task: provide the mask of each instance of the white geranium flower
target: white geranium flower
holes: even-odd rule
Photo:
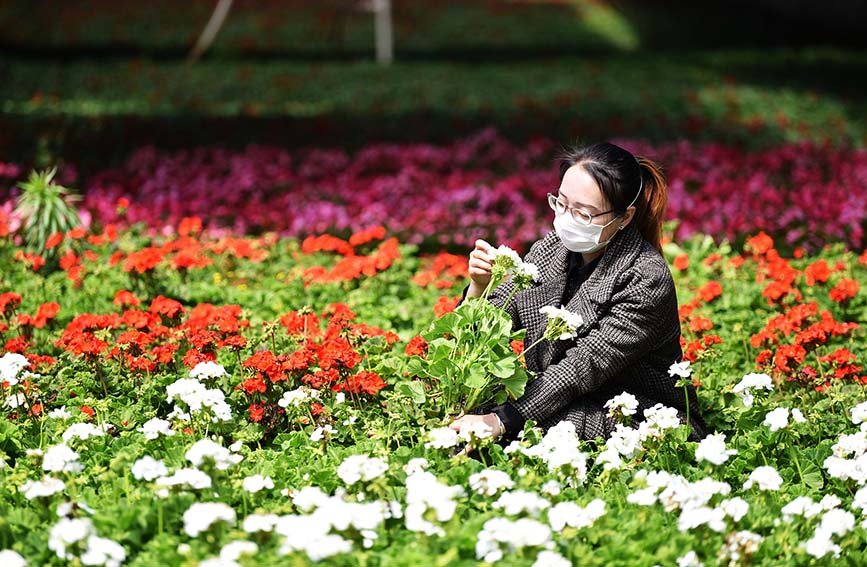
[[[247,533],[272,532],[279,519],[278,515],[271,513],[273,514],[253,514],[246,517],[243,522],[242,529]]]
[[[475,473],[469,477],[469,485],[477,493],[487,496],[495,496],[500,490],[507,489],[511,489],[514,485],[508,473],[495,469],[486,469],[478,473]]]
[[[634,395],[624,391],[624,392],[607,401],[604,407],[608,410],[608,416],[614,418],[621,416],[629,416],[633,415],[637,412],[638,402]]]
[[[48,543],[48,548],[55,552],[58,558],[70,561],[76,557],[73,554],[68,552],[67,548],[87,539],[90,535],[96,535],[92,522],[89,518],[62,518],[59,522],[52,527],[49,534]]]
[[[274,483],[270,476],[264,477],[261,475],[257,474],[243,479],[243,489],[251,493],[256,493],[264,489],[274,489]]]
[[[6,352],[0,359],[0,384],[6,382],[10,387],[18,384],[19,373],[25,368],[29,366],[31,362],[23,355],[18,353]]]
[[[492,437],[493,429],[485,423],[481,421],[474,421],[462,427],[461,431],[458,435],[459,439],[463,440],[469,443],[473,438],[480,439],[484,439]]]
[[[492,564],[503,558],[505,552],[511,553],[527,547],[550,547],[552,543],[550,527],[533,519],[523,518],[514,521],[504,518],[492,518],[486,522],[478,536],[476,547],[476,558]]]
[[[59,444],[46,449],[42,465],[44,471],[51,472],[62,472],[77,473],[83,471],[83,466],[79,461],[80,455],[65,444]]]
[[[752,407],[754,399],[754,392],[761,390],[765,390],[769,391],[773,390],[773,381],[769,375],[762,373],[751,373],[744,376],[740,382],[734,386],[732,391],[740,397],[745,407]]]
[[[324,439],[326,435],[333,436],[339,432],[329,424],[324,425],[326,426],[321,426],[314,429],[309,438],[311,442],[318,442]]]
[[[590,527],[601,517],[606,514],[605,502],[600,499],[593,499],[586,507],[582,507],[573,502],[561,502],[552,507],[548,512],[548,519],[553,531],[560,533],[567,526],[579,529]]]
[[[223,521],[233,526],[237,518],[235,512],[231,507],[224,503],[220,502],[208,502],[202,503],[198,502],[192,504],[183,516],[185,533],[194,538],[208,529],[213,524],[218,521]]]
[[[119,567],[126,559],[126,551],[121,545],[110,539],[100,537],[94,534],[88,538],[86,548],[80,559],[83,565],[102,565],[106,567]]]
[[[157,439],[160,435],[169,436],[174,436],[176,432],[171,429],[171,423],[158,417],[154,417],[143,424],[141,427],[137,428],[137,431],[143,433],[146,439],[151,440]]]
[[[384,460],[374,457],[370,457],[366,455],[353,455],[345,459],[338,468],[337,473],[340,478],[348,485],[352,485],[362,480],[369,481],[379,477],[388,471],[388,464]]]
[[[135,462],[130,471],[137,480],[151,481],[157,478],[168,475],[168,471],[165,465],[161,460],[157,460],[150,456],[146,455]]]
[[[51,419],[67,420],[71,418],[72,414],[63,406],[53,410],[47,414],[47,417]]]
[[[425,470],[429,467],[429,463],[427,459],[419,457],[410,460],[403,468],[404,472],[409,476],[417,472],[420,472]]]
[[[535,561],[531,567],[572,567],[572,562],[565,558],[555,551],[544,550],[539,552]]]
[[[759,546],[763,540],[763,536],[745,530],[729,534],[726,538],[725,542],[719,551],[718,556],[721,562],[739,562],[752,556],[757,551]]]
[[[565,309],[548,305],[540,308],[539,312],[547,316],[548,320],[547,326],[545,334],[545,338],[552,342],[556,340],[567,340],[577,336],[577,328],[583,324],[583,319],[580,314],[571,312]]]
[[[725,434],[720,433],[706,436],[699,444],[696,450],[695,454],[697,462],[706,461],[718,466],[726,462],[730,456],[737,454],[737,450],[726,448],[725,439]]]
[[[65,489],[65,484],[62,480],[51,477],[45,476],[41,481],[27,481],[19,487],[19,492],[23,492],[28,500],[32,500],[36,498],[44,497],[48,497]]]
[[[506,270],[506,273],[512,273],[515,268],[523,263],[518,253],[510,247],[501,244],[494,252],[494,263]]]
[[[550,502],[546,499],[533,492],[529,492],[520,490],[509,492],[505,492],[500,497],[492,506],[496,509],[502,509],[505,514],[510,515],[517,515],[522,513],[526,513],[537,517],[541,511],[550,507]]]
[[[201,439],[194,444],[185,454],[186,459],[190,461],[195,467],[200,467],[208,461],[212,461],[218,470],[227,470],[231,465],[236,464],[243,460],[243,456],[236,453],[232,453],[228,449],[209,439]]]
[[[213,361],[206,361],[204,362],[199,362],[194,368],[190,370],[189,375],[192,378],[202,380],[206,380],[220,377],[227,376],[227,372],[223,366]]]
[[[102,426],[98,427],[90,423],[80,422],[71,425],[62,435],[63,440],[67,443],[76,438],[83,440],[87,440],[91,437],[98,437],[103,436],[108,428],[108,424],[103,424]]]
[[[606,447],[615,451],[627,459],[632,459],[643,450],[642,441],[642,436],[639,430],[619,424],[617,424],[614,430],[606,441]]]
[[[668,372],[669,376],[677,376],[681,378],[688,378],[692,375],[692,370],[690,367],[690,360],[685,360],[680,362],[676,362],[670,365]]]
[[[434,428],[427,433],[430,441],[425,444],[426,447],[431,447],[437,449],[451,448],[457,445],[458,441],[458,433],[448,427],[442,427],[438,428]]]
[[[13,550],[7,549],[0,551],[0,565],[7,567],[27,567],[28,563],[22,556]]]
[[[851,419],[853,424],[857,425],[861,425],[863,430],[865,422],[867,424],[867,401],[866,401],[859,404],[851,409]]]
[[[780,429],[785,428],[788,424],[789,409],[785,407],[779,407],[767,413],[763,422],[763,425],[768,426],[773,433]]]
[[[244,540],[235,540],[223,546],[220,552],[220,558],[227,561],[237,561],[243,554],[255,555],[258,551],[258,545],[252,541]]]
[[[776,491],[781,487],[783,480],[775,469],[769,466],[759,466],[749,476],[748,480],[743,485],[744,489],[750,489],[755,483],[761,491]]]
[[[411,531],[424,533],[428,535],[445,535],[444,529],[433,522],[448,522],[453,516],[457,507],[456,498],[463,496],[465,492],[461,486],[448,486],[440,483],[432,473],[424,471],[408,476],[406,480],[406,506],[404,514],[406,528]],[[428,515],[428,511],[432,511],[433,519]]]
[[[280,407],[286,408],[290,406],[295,407],[299,407],[304,402],[310,398],[307,392],[301,387],[292,390],[284,392],[282,398],[277,402]]]
[[[719,504],[719,508],[724,512],[726,516],[730,517],[734,522],[738,522],[745,516],[749,509],[749,505],[746,501],[739,497],[736,497],[724,500]]]
[[[177,486],[182,486],[186,485],[190,488],[200,490],[212,487],[212,480],[206,473],[194,468],[187,468],[175,471],[171,476],[164,476],[156,479],[155,484],[159,487],[163,487],[167,488]]]
[[[703,567],[703,563],[699,559],[697,555],[694,551],[690,551],[682,557],[677,558],[677,563],[678,567]]]

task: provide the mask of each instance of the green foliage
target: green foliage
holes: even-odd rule
[[[56,167],[47,170],[31,172],[27,181],[20,184],[22,192],[16,202],[15,212],[24,220],[24,234],[28,247],[37,253],[44,253],[46,242],[51,235],[58,232],[65,233],[81,224],[77,211],[70,203],[81,200],[80,196],[74,194],[68,189],[52,181],[56,173]]]

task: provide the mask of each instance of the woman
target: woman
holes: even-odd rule
[[[527,355],[526,365],[534,374],[520,399],[497,406],[484,415],[466,415],[450,424],[457,431],[477,420],[490,425],[495,436],[514,437],[529,419],[546,429],[564,420],[572,421],[580,438],[607,437],[617,425],[604,408],[606,401],[626,390],[640,401],[634,425],[643,420],[643,410],[659,403],[677,409],[683,423],[686,415],[685,392],[667,370],[682,358],[677,301],[673,279],[661,252],[661,230],[667,199],[667,186],[659,167],[648,158],[637,158],[619,146],[605,142],[578,148],[565,153],[560,165],[561,183],[557,194],[548,194],[549,205],[555,210],[554,230],[532,245],[524,260],[538,265],[541,280],[528,289],[516,293],[507,306],[515,329],[526,328],[525,345],[530,345],[544,334],[548,318],[538,310],[545,305],[559,305],[583,317],[575,339],[541,343]],[[466,297],[479,297],[491,279],[492,245],[478,239],[469,261],[470,284],[464,291]],[[693,387],[688,386],[692,438],[701,439],[706,433]],[[512,292],[512,282],[507,280],[492,291],[488,299],[500,308]]]

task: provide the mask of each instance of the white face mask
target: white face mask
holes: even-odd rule
[[[616,218],[604,225],[591,224],[587,225],[582,224],[575,220],[567,210],[565,213],[555,215],[554,224],[554,229],[567,249],[574,252],[588,253],[597,251],[604,247],[609,243],[611,239],[601,242],[600,240],[603,229],[618,219]]]
[[[570,251],[582,253],[589,253],[597,251],[607,246],[611,239],[599,242],[604,228],[616,221],[621,215],[619,215],[604,225],[591,224],[585,225],[575,220],[568,210],[561,214],[555,214],[554,228],[565,247]],[[627,208],[632,207],[643,190],[643,180],[642,178],[639,191]]]

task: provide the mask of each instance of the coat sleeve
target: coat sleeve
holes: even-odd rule
[[[597,390],[628,367],[636,364],[659,344],[670,340],[680,332],[677,316],[677,301],[673,280],[666,266],[653,265],[641,268],[637,266],[623,275],[624,282],[616,287],[607,311],[585,335],[578,337],[563,359],[547,368],[528,382],[524,395],[512,404],[524,418],[539,422],[561,411],[575,399]]]

